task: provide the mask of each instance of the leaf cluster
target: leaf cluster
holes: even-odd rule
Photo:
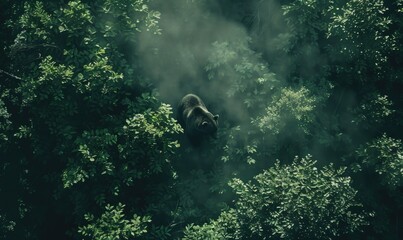
[[[275,166],[254,177],[254,182],[250,181],[246,183],[239,179],[235,178],[230,183],[231,188],[235,191],[238,197],[235,202],[235,208],[223,212],[217,219],[201,226],[189,225],[186,230],[184,239],[267,239],[274,238],[297,239],[318,239],[333,238],[354,232],[366,224],[365,215],[356,199],[356,191],[351,186],[350,178],[343,176],[345,168],[335,169],[332,165],[319,169],[310,155],[304,158],[296,158],[292,164],[283,166],[277,162]]]

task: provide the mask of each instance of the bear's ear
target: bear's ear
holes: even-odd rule
[[[213,118],[216,122],[217,121],[219,117],[219,115],[214,115]]]

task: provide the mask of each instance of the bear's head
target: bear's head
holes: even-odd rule
[[[214,115],[205,109],[201,107],[195,107],[188,116],[187,121],[186,127],[190,135],[208,135],[214,137],[212,138],[216,138],[217,129],[218,125],[218,115]]]

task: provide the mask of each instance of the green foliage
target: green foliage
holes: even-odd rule
[[[85,4],[79,0],[77,1],[72,1],[68,2],[67,6],[58,13],[61,21],[58,24],[58,29],[61,33],[66,32],[72,37],[78,37],[84,32],[89,32],[90,29],[87,27],[94,21],[89,10],[89,6]]]
[[[326,29],[328,22],[325,18],[328,18],[327,7],[333,5],[334,1],[313,0],[309,0],[305,1],[297,0],[298,1],[293,1],[289,4],[282,6],[287,23],[290,28],[291,38],[289,41],[289,44],[285,51],[290,52],[300,53],[299,46],[306,44],[310,44],[317,45],[322,33],[322,31]]]
[[[332,14],[332,20],[329,25],[328,36],[332,38],[336,38],[339,42],[336,47],[332,46],[332,57],[342,61],[349,61],[350,65],[343,65],[344,71],[355,73],[357,78],[366,83],[370,74],[372,74],[371,79],[380,80],[385,77],[385,69],[390,62],[389,56],[399,49],[396,32],[391,31],[393,22],[389,14],[389,10],[385,1],[381,0],[361,1],[355,0],[349,1],[341,8],[335,8]]]
[[[51,15],[47,13],[44,9],[44,5],[41,1],[37,1],[33,4],[25,3],[24,6],[24,12],[27,14],[22,15],[18,21],[18,26],[26,31],[20,34],[17,39],[21,40],[25,40],[28,42],[37,40],[48,40],[50,37],[50,32],[52,28],[52,20]]]
[[[8,141],[7,132],[9,130],[11,122],[9,120],[10,116],[4,103],[0,97],[0,144],[4,141]]]
[[[373,44],[382,47],[383,50],[392,50],[396,47],[395,36],[387,34],[392,22],[390,18],[386,14],[388,9],[385,5],[384,1],[380,0],[373,0],[364,2],[356,0],[358,1],[350,1],[341,9],[342,13],[337,15],[333,13],[333,21],[329,27],[329,35],[336,34],[342,36],[341,43],[348,43],[354,41],[358,41],[354,47],[357,47],[341,50],[342,52],[347,51],[349,56],[370,58],[374,58],[379,65],[384,59],[378,54],[383,54],[381,53],[369,52],[372,47],[373,51],[379,47],[374,48]],[[362,50],[361,54],[354,52]],[[371,53],[377,55],[369,56]]]
[[[385,122],[386,119],[396,111],[392,108],[393,104],[392,101],[389,100],[387,95],[382,96],[378,94],[377,95],[373,95],[364,100],[364,102],[359,106],[355,112],[356,118],[355,123],[360,125],[369,127],[378,124]]]
[[[186,226],[184,233],[185,233],[184,240],[196,240],[201,239],[216,240],[233,239],[237,239],[233,236],[237,236],[240,234],[239,229],[240,228],[239,224],[239,220],[237,219],[236,212],[233,208],[227,211],[223,211],[220,215],[217,220],[211,220],[210,223],[203,224],[202,226],[196,225],[191,224],[191,225]]]
[[[402,143],[400,139],[396,139],[389,137],[384,133],[382,136],[362,146],[356,151],[357,155],[362,162],[362,165],[370,168],[375,170],[376,173],[380,175],[382,180],[382,184],[386,185],[390,190],[395,190],[403,186],[403,152]]]
[[[155,226],[153,225],[150,230],[150,238],[153,239],[159,239],[163,240],[167,239],[172,239],[172,237],[171,230],[172,230],[170,226]]]
[[[88,225],[79,228],[79,233],[83,235],[86,239],[109,240],[131,239],[139,237],[143,235],[147,232],[146,224],[151,221],[150,217],[142,217],[135,215],[130,219],[126,219],[125,216],[124,209],[125,205],[120,203],[116,206],[108,205],[105,208],[105,212],[98,218],[91,214],[86,214],[85,218],[88,223]]]
[[[235,205],[235,209],[227,211],[211,222],[202,226],[188,226],[185,232],[185,239],[263,239],[270,238],[303,239],[329,239],[356,231],[366,224],[364,212],[357,209],[362,206],[355,199],[357,191],[351,187],[350,178],[342,176],[346,168],[336,169],[331,165],[320,170],[315,166],[315,162],[310,155],[300,159],[296,158],[292,164],[287,166],[282,166],[278,163],[273,167],[254,177],[256,182],[245,183],[239,179],[234,179],[229,183],[238,196]]]
[[[111,161],[111,157],[109,152],[109,148],[113,147],[117,140],[117,136],[110,133],[105,129],[96,129],[98,130],[87,132],[89,131],[84,131],[81,137],[75,140],[75,144],[77,145],[76,151],[81,162],[81,164],[76,161],[70,160],[69,165],[64,172],[62,178],[65,188],[70,187],[79,182],[83,182],[87,179],[95,176],[108,175],[114,175],[115,166]]]
[[[303,87],[301,89],[295,90],[284,88],[279,94],[274,96],[272,103],[266,109],[265,115],[258,117],[255,122],[261,131],[273,134],[279,134],[284,129],[288,122],[293,121],[297,122],[299,126],[305,133],[309,134],[310,125],[308,125],[314,121],[314,112],[317,102],[314,96],[310,96],[309,90]]]
[[[9,239],[141,239],[261,239],[275,238],[296,239],[398,239],[403,233],[398,227],[401,221],[403,168],[401,137],[402,115],[402,59],[403,1],[370,0],[366,1],[300,0],[285,1],[267,0],[196,1],[98,0],[45,1],[5,1],[0,3],[0,50],[0,222],[0,238]],[[210,109],[220,115],[218,137],[197,148],[188,145],[169,105],[190,91],[200,94]]]
[[[4,215],[0,214],[0,237],[5,238],[6,238],[8,232],[13,231],[15,226],[15,222],[13,221],[9,221]]]
[[[141,31],[142,25],[146,25],[145,26],[146,31],[152,31],[155,33],[160,33],[160,30],[158,26],[158,20],[160,17],[160,13],[149,8],[146,0],[127,0],[123,1],[113,0],[108,0],[104,2],[103,13],[108,16],[100,24],[104,24],[105,28],[103,32],[105,36],[109,37],[124,36],[131,33],[123,31],[115,31],[121,29],[131,29],[137,31]],[[118,28],[113,26],[119,26]]]
[[[213,51],[208,60],[209,62],[206,67],[210,80],[215,79],[215,81],[223,81],[227,87],[226,93],[228,97],[237,97],[242,96],[243,102],[247,108],[253,109],[265,107],[265,103],[262,96],[272,93],[274,88],[275,88],[279,85],[279,81],[276,79],[275,74],[269,71],[268,66],[260,61],[261,57],[259,54],[253,51],[248,47],[249,41],[247,39],[234,42],[213,42]]]
[[[172,138],[183,130],[172,117],[170,105],[160,103],[153,95],[151,89],[141,82],[135,64],[129,62],[123,47],[133,43],[134,37],[143,30],[159,33],[158,21],[159,13],[149,8],[146,1],[87,1],[76,0],[47,4],[39,1],[17,5],[22,11],[18,18],[10,19],[9,24],[15,30],[15,40],[9,51],[11,63],[9,69],[18,69],[18,77],[8,76],[18,81],[8,81],[4,93],[1,85],[0,118],[1,141],[10,139],[9,152],[1,152],[10,157],[2,166],[17,170],[22,169],[27,173],[28,179],[14,177],[21,181],[35,181],[34,185],[28,185],[28,193],[9,197],[29,199],[34,191],[45,197],[46,201],[64,200],[60,206],[54,207],[54,211],[70,214],[75,227],[84,220],[84,213],[93,212],[86,217],[98,215],[107,203],[123,198],[139,180],[151,176],[173,176],[169,161],[180,144]],[[129,222],[123,221],[123,205],[108,207],[99,220],[94,220],[81,232],[92,239],[123,239],[144,233],[143,222],[149,222],[150,218],[135,218]],[[37,222],[25,227],[17,223],[19,233],[41,238],[41,233],[33,230],[44,221],[47,215],[41,214]],[[104,221],[112,216],[116,220],[108,231],[103,232]],[[62,204],[69,204],[75,211],[63,210]],[[12,145],[21,146],[21,155],[10,152],[17,152]],[[27,206],[27,215],[33,214],[35,207]],[[127,203],[132,208],[140,208],[134,203]],[[2,178],[10,179],[9,174],[1,174]],[[16,212],[5,212],[12,217]],[[110,229],[114,237],[108,238]],[[8,108],[12,109],[14,115],[9,114]],[[13,128],[14,133],[6,133]],[[121,227],[125,229],[120,235]]]
[[[180,146],[178,142],[170,140],[169,136],[183,132],[182,129],[170,115],[172,114],[170,105],[162,104],[157,111],[147,111],[143,114],[137,114],[131,118],[126,120],[126,124],[123,128],[124,132],[124,143],[118,147],[121,154],[122,158],[144,164],[142,160],[147,157],[148,159],[147,170],[140,174],[146,176],[150,174],[162,172],[162,165],[170,162],[170,159],[175,152],[175,149]],[[133,168],[137,171],[143,168],[137,167]],[[154,151],[149,151],[151,149]]]

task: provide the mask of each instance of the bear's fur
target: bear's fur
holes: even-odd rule
[[[214,115],[208,111],[205,105],[201,99],[197,95],[193,94],[188,94],[183,97],[179,104],[177,114],[177,119],[179,123],[184,129],[185,133],[189,140],[193,145],[198,145],[207,138],[210,137],[216,138],[218,123],[218,115]]]

